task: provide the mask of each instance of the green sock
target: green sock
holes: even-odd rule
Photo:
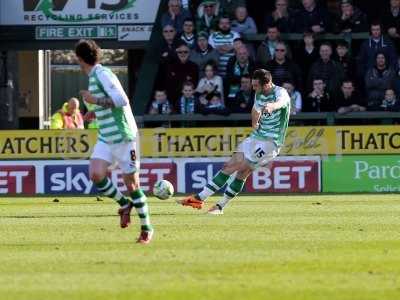
[[[132,192],[131,193],[132,202],[139,217],[141,225],[141,230],[148,231],[154,230],[153,229],[150,220],[149,210],[148,208],[147,199],[145,195],[141,189],[139,189]]]
[[[210,182],[208,182],[201,192],[196,195],[198,199],[203,201],[215,193],[223,187],[226,183],[230,177],[231,176],[225,174],[221,171],[219,171]]]
[[[125,197],[123,195],[115,186],[112,182],[108,177],[105,177],[102,181],[95,183],[95,185],[100,193],[105,196],[112,198],[121,206],[123,206],[129,203],[129,200]]]
[[[216,204],[222,209],[235,197],[241,192],[244,186],[245,182],[245,180],[243,180],[235,178],[230,184],[230,185],[226,187],[226,190],[225,190],[223,199]]]

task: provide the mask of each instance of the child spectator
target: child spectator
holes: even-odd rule
[[[377,110],[395,112],[400,112],[400,103],[393,89],[387,89],[385,92],[385,96],[379,108],[375,109]]]
[[[291,82],[284,82],[282,86],[282,87],[286,89],[290,97],[291,101],[291,109],[290,113],[293,115],[298,113],[302,111],[302,97],[299,91],[295,90],[295,87],[293,83]]]
[[[196,45],[196,40],[194,32],[194,23],[192,19],[186,19],[183,24],[183,31],[180,38],[190,49],[194,49]]]
[[[335,106],[332,100],[329,95],[325,90],[326,88],[326,84],[322,78],[315,78],[312,83],[313,85],[313,90],[308,96],[303,103],[303,112],[330,112],[335,110]]]
[[[299,64],[299,66],[303,73],[304,79],[303,86],[306,86],[306,81],[309,75],[309,72],[312,65],[319,57],[318,51],[318,47],[315,46],[315,41],[313,32],[305,32],[303,35],[303,41],[300,46],[300,48],[295,51],[294,54],[295,61]]]
[[[209,114],[228,115],[229,111],[225,108],[222,98],[221,94],[217,92],[212,92],[214,93],[207,94],[203,94],[200,98],[199,112],[205,115]]]
[[[232,22],[232,30],[235,31],[241,35],[252,34],[256,34],[257,32],[257,28],[255,23],[253,19],[248,14],[247,8],[242,6],[238,6],[235,11],[235,18]]]
[[[349,46],[347,42],[343,40],[344,41],[339,41],[336,46],[336,52],[337,60],[342,66],[344,73],[344,77],[353,80],[357,79],[356,78],[356,68],[355,61],[350,55],[348,49],[349,51]]]
[[[194,86],[192,82],[185,82],[183,85],[182,93],[182,97],[180,98],[179,105],[179,113],[182,114],[193,114],[196,112],[197,104],[197,99],[194,94],[195,90],[194,91]]]
[[[167,98],[167,95],[165,90],[156,90],[155,93],[155,98],[152,102],[150,107],[149,114],[154,115],[162,115],[171,114],[172,110],[171,104]]]
[[[222,78],[218,75],[216,75],[216,65],[211,61],[205,65],[204,69],[205,77],[201,78],[198,85],[196,89],[196,92],[200,94],[210,94],[216,92],[221,93],[219,94],[223,95],[223,82]]]

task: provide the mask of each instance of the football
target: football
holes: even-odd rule
[[[154,184],[153,191],[154,196],[161,200],[166,200],[172,197],[174,193],[174,189],[173,184],[166,180],[160,180]]]

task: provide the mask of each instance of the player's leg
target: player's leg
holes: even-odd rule
[[[234,198],[242,191],[246,181],[247,177],[251,174],[253,170],[251,166],[244,162],[242,169],[238,170],[235,177],[226,188],[223,195],[223,199],[217,202],[214,206],[210,208],[208,212],[211,214],[223,214],[223,210],[228,203]]]
[[[153,228],[150,222],[149,207],[148,209],[147,199],[143,191],[140,187],[139,175],[140,159],[137,142],[133,141],[121,145],[113,153],[117,160],[119,165],[123,172],[123,179],[132,200],[132,205],[135,209],[140,220],[141,226],[141,233],[137,242],[146,244],[151,241],[153,234]]]
[[[189,196],[181,200],[176,201],[185,206],[190,206],[194,208],[201,209],[203,204],[206,199],[224,187],[224,186],[232,174],[242,168],[243,160],[243,156],[240,152],[235,152],[227,163],[225,163],[222,169],[203,187],[202,191],[195,195]]]
[[[273,141],[262,141],[250,138],[249,138],[248,143],[246,143],[244,147],[241,147],[243,159],[234,179],[226,188],[222,199],[214,206],[210,208],[209,213],[214,214],[222,214],[225,206],[242,191],[247,178],[252,172],[254,170],[258,168],[267,166],[270,161],[278,155],[279,150]]]
[[[123,195],[107,176],[108,168],[112,162],[112,157],[109,145],[101,142],[99,142],[95,145],[93,153],[91,157],[89,169],[89,175],[91,179],[94,183],[100,193],[105,196],[109,197],[115,200],[120,206],[124,206],[128,204],[129,199]]]

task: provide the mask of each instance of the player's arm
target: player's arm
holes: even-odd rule
[[[277,99],[278,100],[274,102],[270,102],[266,104],[264,110],[268,112],[268,113],[272,113],[273,111],[278,110],[290,104],[290,98],[286,90],[282,89],[276,93]]]
[[[121,107],[125,106],[129,103],[128,99],[123,89],[116,76],[110,76],[105,72],[98,72],[97,74],[98,78],[102,85],[106,93],[110,97],[104,97],[98,98],[93,96],[90,92],[86,91],[81,91],[81,95],[82,95],[86,102],[98,105],[106,108]]]
[[[261,107],[255,102],[254,106],[253,106],[251,114],[252,122],[252,127],[253,129],[257,129],[259,125],[259,120],[261,116],[262,112],[262,107]]]

